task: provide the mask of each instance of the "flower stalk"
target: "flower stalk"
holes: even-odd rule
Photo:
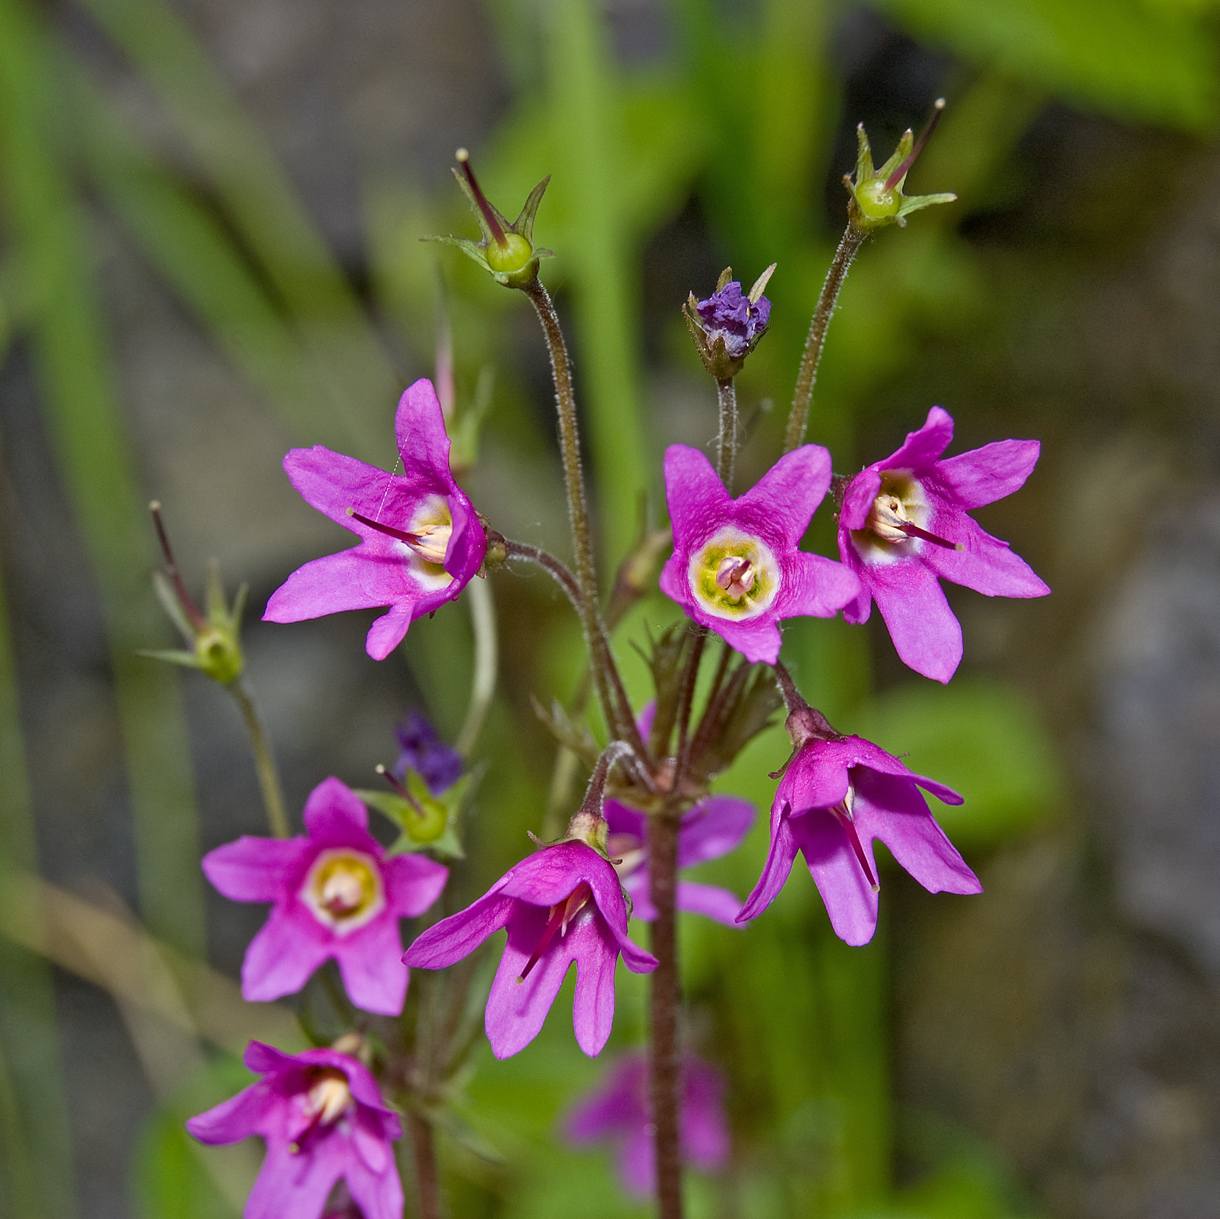
[[[243,677],[226,686],[242,714],[255,764],[264,806],[272,836],[287,839],[291,834],[275,757],[254,694]]]
[[[717,391],[719,410],[719,425],[717,473],[728,491],[732,493],[737,446],[738,410],[734,377],[717,378]]]

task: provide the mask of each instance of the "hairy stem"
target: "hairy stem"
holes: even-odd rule
[[[867,234],[849,223],[837,247],[813,316],[798,375],[793,402],[785,433],[784,454],[793,451],[803,443],[816,376],[828,326],[838,296],[852,261]]]
[[[651,926],[651,951],[660,964],[650,977],[650,1068],[658,1211],[659,1219],[681,1219],[683,1209],[679,1119],[680,1065],[678,1042],[679,984],[677,959],[675,898],[679,811],[669,809],[648,818],[650,895],[656,914]]]
[[[291,834],[274,755],[253,692],[242,677],[226,687],[237,703],[245,723],[256,767],[266,813],[272,834],[277,837],[288,838]]]
[[[737,445],[738,411],[734,378],[717,378],[717,389],[719,409],[719,425],[717,473],[731,496],[732,493]]]
[[[419,1219],[441,1219],[440,1193],[433,1131],[431,1124],[417,1113],[412,1112],[407,1115],[412,1147]]]
[[[682,791],[689,767],[691,753],[690,724],[698,675],[706,643],[707,631],[703,628],[697,628],[698,632],[683,674],[676,720],[678,728],[677,763],[671,789],[676,796]]]
[[[465,720],[455,743],[456,751],[466,758],[471,753],[482,727],[494,695],[498,664],[497,632],[495,610],[489,587],[484,580],[471,580],[466,590],[471,612],[475,646],[474,669],[470,700]]]

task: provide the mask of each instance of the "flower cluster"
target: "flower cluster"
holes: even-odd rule
[[[962,632],[938,581],[945,579],[990,596],[1039,597],[1050,590],[1006,544],[985,532],[968,513],[1021,488],[1040,455],[1037,441],[1007,440],[945,459],[954,420],[937,406],[897,451],[850,476],[835,476],[829,451],[801,442],[805,417],[794,408],[786,450],[748,491],[732,493],[737,426],[734,378],[767,331],[772,306],[763,293],[774,265],[745,293],[727,270],[709,299],[687,301],[686,317],[702,361],[716,380],[721,422],[718,466],[692,446],[671,445],[663,461],[673,547],[657,576],[653,537],[628,562],[604,616],[596,582],[571,386],[558,318],[540,281],[532,230],[545,181],[513,224],[487,201],[463,155],[459,178],[479,217],[483,241],[452,240],[501,284],[526,292],[543,321],[554,369],[577,567],[492,531],[451,473],[445,415],[430,381],[418,380],[403,393],[395,421],[401,472],[388,473],[321,447],[290,451],[283,468],[306,502],[358,536],[355,547],[305,563],[269,598],[264,619],[287,623],[344,610],[385,609],[368,630],[367,653],[380,661],[400,644],[413,621],[458,598],[473,578],[512,560],[535,562],[555,578],[581,617],[601,718],[579,723],[583,704],[542,713],[563,747],[589,767],[589,786],[562,839],[536,846],[472,903],[424,927],[404,951],[401,921],[425,915],[437,902],[463,853],[459,815],[480,769],[466,764],[489,696],[482,673],[456,750],[418,713],[398,728],[399,758],[384,774],[393,791],[355,792],[333,777],[315,787],[303,808],[304,835],[289,837],[281,812],[277,838],[243,837],[204,856],[204,874],[226,898],[272,906],[244,956],[242,995],[267,1002],[302,991],[317,970],[334,961],[347,999],[326,976],[332,1006],[350,1025],[337,1041],[292,1055],[252,1042],[244,1061],[262,1079],[187,1125],[208,1144],[261,1135],[267,1154],[245,1218],[317,1219],[326,1211],[399,1219],[405,1202],[390,1142],[402,1135],[396,1108],[428,1127],[451,1094],[469,1044],[453,1028],[418,1030],[426,1008],[463,1012],[476,969],[467,970],[445,1004],[405,1003],[412,969],[443,970],[475,954],[499,931],[507,936],[483,1006],[486,1037],[496,1059],[518,1054],[536,1039],[572,967],[574,1039],[586,1055],[599,1055],[612,1035],[618,963],[654,978],[653,1057],[622,1057],[601,1091],[570,1114],[567,1136],[578,1144],[605,1138],[617,1144],[625,1188],[674,1195],[678,1159],[714,1170],[731,1154],[720,1074],[677,1043],[676,909],[742,929],[772,904],[801,853],[840,939],[863,946],[876,932],[880,883],[875,841],[929,892],[980,893],[979,880],[936,823],[924,794],[959,805],[961,796],[863,738],[838,732],[802,695],[781,659],[783,621],[804,615],[864,624],[875,601],[901,661],[923,676],[947,683],[963,658]],[[677,874],[738,850],[756,820],[752,804],[711,786],[783,703],[792,752],[774,790],[765,863],[749,897]],[[646,570],[683,616],[649,643],[654,696],[639,714],[630,704],[607,624],[647,590]],[[920,147],[909,134],[879,171],[863,138],[849,217],[854,237],[950,196],[903,197],[904,177]],[[172,605],[191,641],[223,625],[231,662],[210,674],[231,687],[241,675],[237,608],[203,617],[190,603],[166,547]],[[838,560],[801,548],[815,514],[832,487],[838,527]],[[388,849],[370,830],[368,806],[385,813],[401,833]],[[628,935],[631,916],[652,926],[647,952]],[[417,1055],[418,1044],[449,1039],[466,1049]],[[818,304],[825,321],[834,309],[833,293]],[[424,1169],[430,1133],[414,1149]],[[699,667],[718,648],[713,676]]]

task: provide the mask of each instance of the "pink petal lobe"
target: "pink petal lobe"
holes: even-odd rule
[[[862,946],[870,941],[876,929],[878,899],[855,856],[846,833],[836,818],[827,812],[814,811],[792,819],[792,832],[825,905],[835,934],[851,946]],[[861,844],[873,875],[878,875],[870,841],[862,837]]]
[[[771,839],[767,857],[755,888],[748,896],[737,918],[736,922],[745,922],[758,916],[772,903],[781,890],[790,872],[798,850],[797,842],[793,834],[789,816],[782,814],[773,816]]]
[[[683,816],[679,830],[678,868],[684,868],[727,855],[738,847],[754,822],[755,808],[749,801],[732,796],[714,795],[704,800]]]
[[[916,431],[909,433],[902,446],[888,458],[877,464],[881,469],[910,469],[917,473],[937,461],[952,440],[954,428],[952,417],[940,407],[934,406],[930,410],[924,425]]]
[[[840,513],[841,532],[845,530],[859,530],[864,528],[873,504],[881,489],[881,476],[876,466],[864,469],[852,479],[845,492]]]
[[[775,615],[781,618],[800,616],[832,617],[840,610],[860,597],[862,590],[860,580],[849,567],[825,557],[804,552],[794,552],[784,564],[784,583],[774,605]]]
[[[247,1199],[242,1219],[320,1219],[327,1197],[342,1173],[343,1161],[342,1149],[331,1146],[333,1136],[322,1138],[308,1153],[294,1155],[285,1143],[269,1143],[263,1166]]]
[[[951,491],[962,508],[971,509],[988,504],[1015,492],[1025,483],[1040,456],[1040,443],[1033,440],[1004,440],[940,461],[936,470],[937,476]]]
[[[448,484],[447,491],[455,485],[449,470],[450,443],[445,427],[442,408],[431,381],[421,378],[408,387],[402,395],[397,409],[395,425],[397,444],[403,460],[404,472],[415,477],[427,476]]]
[[[249,902],[276,902],[295,891],[316,850],[305,838],[277,839],[243,836],[237,840],[217,848],[204,856],[201,865],[207,880],[223,895],[231,900]]]
[[[869,567],[868,584],[888,629],[898,655],[907,666],[929,678],[947,683],[960,663],[963,649],[960,625],[953,614],[932,570],[916,559]]]
[[[305,806],[303,817],[306,830],[315,847],[351,847],[377,855],[382,851],[368,832],[368,813],[363,803],[350,788],[333,776],[324,780],[310,793]]]
[[[469,955],[488,938],[507,924],[517,903],[514,899],[503,896],[499,883],[470,906],[425,929],[406,951],[402,960],[407,966],[433,969],[444,968]]]
[[[419,591],[411,579],[406,561],[398,555],[379,552],[366,544],[313,560],[294,571],[269,599],[263,617],[264,621],[283,623],[303,621],[338,612],[387,606],[402,598],[418,595]]]
[[[331,939],[302,907],[290,914],[277,907],[247,947],[242,969],[242,996],[249,1001],[269,1002],[300,991],[310,977],[331,955]]]
[[[199,1141],[209,1145],[229,1144],[264,1131],[267,1117],[281,1102],[271,1089],[260,1082],[250,1086],[215,1107],[188,1119],[185,1124],[189,1133]]]
[[[735,519],[781,542],[783,548],[796,548],[830,485],[831,461],[829,452],[820,446],[809,444],[781,457],[753,487],[734,502],[733,515]]]
[[[447,881],[450,869],[425,856],[416,854],[404,854],[385,859],[382,864],[382,873],[388,907],[399,917],[415,918],[430,908],[439,897]]]
[[[333,953],[339,967],[345,989],[354,1004],[361,1009],[378,1015],[395,1016],[401,1014],[408,984],[408,968],[402,964],[403,949],[397,918],[384,913],[350,935],[335,937]]]
[[[688,556],[690,549],[699,544],[731,515],[733,502],[707,457],[700,451],[685,445],[672,445],[665,451],[664,472],[668,508],[673,527],[676,554]]]
[[[436,607],[422,600],[412,601],[403,600],[391,607],[388,612],[374,621],[366,637],[366,650],[371,659],[385,660],[403,640],[412,622],[418,617]]]
[[[568,936],[578,935],[580,940],[571,946],[577,962],[577,977],[575,987],[573,1017],[576,1040],[583,1052],[590,1057],[596,1057],[604,1047],[612,1029],[615,1006],[614,980],[619,951],[615,938],[599,919],[592,918],[577,928],[569,927]]]
[[[742,908],[742,902],[735,894],[723,888],[700,883],[680,880],[676,886],[676,908],[689,912],[701,914],[725,925],[734,926]]]
[[[956,522],[954,538],[966,547],[962,552],[929,546],[921,558],[939,576],[988,596],[1000,596],[1026,598],[1047,595],[1051,590],[1006,543],[990,535],[962,512]]]

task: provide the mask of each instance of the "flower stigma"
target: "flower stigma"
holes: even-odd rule
[[[588,883],[582,880],[563,902],[557,903],[551,907],[547,923],[533,953],[516,981],[519,985],[524,982],[558,931],[561,937],[566,936],[567,927],[575,917],[588,903],[592,897],[592,892]]]
[[[372,857],[350,850],[328,850],[320,853],[306,878],[300,895],[318,921],[342,936],[368,923],[384,907],[385,899],[379,871]]]

